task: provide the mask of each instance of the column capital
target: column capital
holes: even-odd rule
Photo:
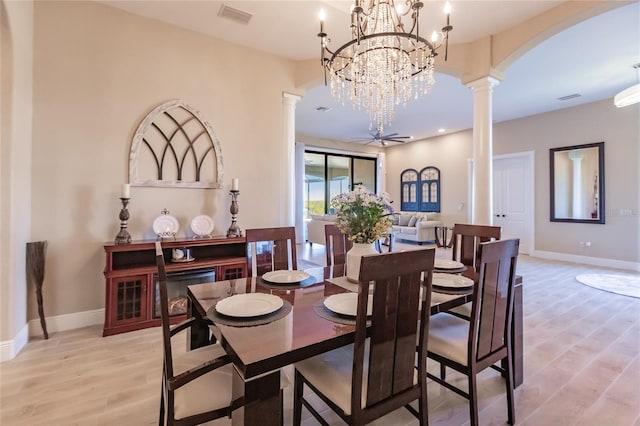
[[[500,80],[492,76],[486,76],[479,79],[466,83],[466,86],[470,88],[475,91],[484,90],[491,90],[495,86],[499,85]]]
[[[283,92],[282,97],[283,95],[283,101],[291,105],[295,105],[301,98],[302,100],[302,96],[286,92]]]

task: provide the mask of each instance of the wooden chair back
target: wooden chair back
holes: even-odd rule
[[[189,328],[197,321],[193,317],[173,326],[170,325],[170,319],[167,286],[167,276],[162,246],[160,241],[156,241],[155,245],[160,303],[161,323],[163,340],[164,360],[159,424],[168,426],[179,425],[191,425],[200,424],[223,417],[229,417],[234,409],[242,405],[242,400],[229,401],[229,406],[219,402],[213,403],[207,410],[189,415],[180,419],[176,419],[175,392],[180,389],[192,398],[186,396],[185,400],[189,401],[198,398],[194,393],[201,389],[200,384],[192,387],[186,385],[217,369],[228,365],[231,361],[228,355],[224,354],[213,357],[214,351],[210,352],[208,358],[201,364],[192,366],[186,371],[175,371],[174,366],[174,360],[172,352],[171,337]],[[231,386],[231,379],[224,375],[220,375],[216,383],[209,381],[207,385]],[[180,361],[176,361],[179,369]]]
[[[325,241],[327,266],[339,264],[346,264],[346,252],[352,248],[353,242],[349,240],[346,234],[342,233],[335,224],[330,224],[325,226]]]
[[[519,238],[484,243],[480,244],[480,258],[478,272],[478,281],[474,289],[470,331],[469,362],[477,365],[479,371],[505,357],[510,343],[510,333],[512,317],[513,291],[519,246]]]
[[[455,224],[452,233],[452,259],[460,262],[467,266],[468,270],[463,274],[475,280],[477,277],[477,268],[479,260],[479,248],[481,243],[500,239],[501,233],[501,227],[497,226],[493,226],[466,224]]]
[[[265,273],[270,271],[277,270],[297,269],[296,240],[294,227],[278,227],[274,228],[246,229],[247,255],[247,269],[251,276],[260,276]]]
[[[167,378],[171,378],[174,376],[172,359],[170,317],[168,302],[167,277],[163,252],[160,241],[155,241],[156,257],[156,261],[158,272],[158,284],[160,295],[160,305],[161,323],[163,339],[164,357],[164,364],[165,374]]]
[[[426,367],[427,345],[430,310],[432,272],[434,263],[435,248],[419,250],[363,256],[360,269],[360,286],[357,309],[352,384],[352,412],[356,424],[366,423],[394,409],[405,406],[410,401],[423,397],[426,403]],[[373,284],[373,310],[370,318],[366,317],[369,289]],[[367,381],[366,406],[361,408],[362,382]],[[368,361],[368,378],[364,377],[364,365],[367,341],[369,346]],[[418,383],[414,384],[416,361],[416,342],[418,342]],[[369,329],[366,323],[370,320]],[[421,286],[423,290],[421,300]]]

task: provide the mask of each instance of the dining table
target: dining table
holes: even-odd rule
[[[232,413],[232,425],[256,425],[265,426],[281,424],[282,410],[281,374],[284,367],[354,342],[355,318],[336,314],[325,307],[322,302],[330,296],[346,292],[357,292],[358,284],[347,281],[345,264],[332,266],[311,268],[304,271],[308,276],[303,281],[289,284],[267,282],[260,277],[243,278],[207,283],[189,285],[187,291],[188,305],[188,316],[197,319],[187,337],[187,349],[194,349],[211,343],[211,324],[215,325],[220,343],[228,354],[233,364],[232,399],[242,398],[243,405]],[[261,293],[282,298],[282,308],[272,314],[259,317],[229,318],[216,312],[216,304],[226,298],[245,293]],[[519,313],[517,300],[514,304],[514,319],[512,329],[512,339],[515,385],[522,383],[522,327],[521,290],[522,280],[519,276],[515,285],[521,289],[515,292],[515,299],[520,298]],[[432,291],[431,314],[443,312],[472,301],[472,290],[443,293]]]

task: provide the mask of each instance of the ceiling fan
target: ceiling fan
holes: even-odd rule
[[[367,145],[373,143],[380,143],[381,146],[387,146],[389,142],[404,143],[408,140],[413,139],[413,136],[398,136],[398,133],[392,133],[383,135],[379,129],[376,133],[370,133],[370,137],[362,139],[355,138],[354,142],[366,142],[363,144]]]

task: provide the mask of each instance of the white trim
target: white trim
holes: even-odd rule
[[[13,340],[2,342],[0,342],[0,362],[1,362],[13,359],[24,347],[28,341],[28,326],[26,323]]]
[[[65,331],[104,323],[104,308],[100,309],[80,312],[49,317],[46,318],[47,329],[48,333]],[[40,336],[43,334],[40,323],[40,319],[36,318],[29,321],[28,326],[29,332],[29,336]]]
[[[640,263],[638,262],[623,261],[619,260],[593,257],[562,253],[535,250],[529,256],[540,258],[563,261],[598,266],[635,271],[640,271]]]

